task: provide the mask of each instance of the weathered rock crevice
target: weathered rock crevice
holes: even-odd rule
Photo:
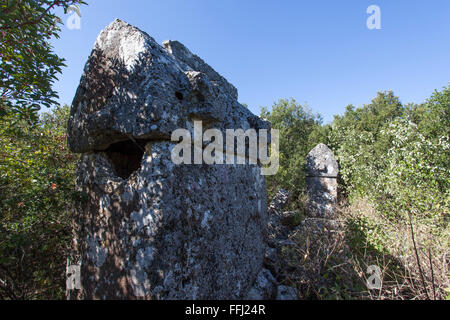
[[[107,156],[111,163],[115,171],[116,175],[126,180],[135,172],[139,170],[141,167],[147,141],[126,140],[126,141],[119,142],[115,143],[108,147],[104,152]]]

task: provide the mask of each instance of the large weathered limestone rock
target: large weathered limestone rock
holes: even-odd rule
[[[68,128],[68,143],[71,150],[82,154],[77,173],[77,185],[86,195],[87,199],[78,205],[75,220],[75,252],[81,266],[82,291],[71,292],[72,297],[88,299],[238,299],[246,297],[261,271],[266,244],[267,220],[265,182],[258,165],[175,165],[171,160],[171,151],[175,144],[169,140],[174,129],[185,128],[193,132],[193,120],[202,120],[205,127],[217,128],[223,132],[227,129],[269,128],[268,123],[260,119],[238,103],[236,89],[202,60],[177,41],[169,41],[160,46],[149,35],[122,21],[115,19],[99,36],[87,63],[73,103]]]
[[[313,148],[307,156],[306,163],[306,187],[309,195],[310,211],[312,215],[321,218],[329,217],[333,215],[333,208],[337,201],[337,179],[339,171],[338,164],[331,150],[324,144],[320,144]]]

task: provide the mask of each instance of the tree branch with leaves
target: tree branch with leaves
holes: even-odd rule
[[[0,0],[0,118],[11,112],[17,113],[31,124],[36,122],[38,112],[42,106],[49,107],[55,106],[58,95],[51,87],[64,66],[64,59],[57,56],[49,42],[52,37],[59,38],[61,19],[53,12],[57,8],[63,8],[66,12],[82,4],[86,4],[81,0]]]

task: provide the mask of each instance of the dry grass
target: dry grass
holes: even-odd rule
[[[381,299],[404,300],[445,299],[449,294],[449,228],[430,221],[419,221],[412,219],[412,229],[408,219],[391,221],[383,217],[364,199],[358,199],[351,205],[340,205],[336,212],[336,219],[333,223],[316,219],[306,219],[291,237],[295,245],[284,249],[284,256],[293,271],[286,275],[288,284],[297,286],[302,299]],[[367,272],[367,267],[377,265],[381,271],[381,289],[368,290],[367,281],[371,274]]]

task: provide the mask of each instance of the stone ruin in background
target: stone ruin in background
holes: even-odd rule
[[[334,209],[337,202],[338,193],[337,192],[338,184],[337,180],[339,171],[339,166],[331,150],[324,144],[319,144],[308,153],[306,160],[306,188],[309,198],[309,212],[314,216],[318,218],[332,218],[334,215]]]
[[[310,282],[319,283],[325,287],[332,286],[328,279],[316,279],[316,274],[301,264],[302,256],[295,257],[296,263],[292,266],[292,260],[284,252],[293,250],[297,256],[301,254],[299,240],[312,242],[306,247],[315,254],[318,246],[328,245],[327,239],[336,232],[342,229],[340,222],[336,220],[337,188],[337,179],[339,171],[338,164],[331,150],[325,144],[320,144],[311,150],[306,159],[306,192],[308,196],[304,213],[283,210],[289,200],[290,194],[288,190],[280,189],[268,207],[269,222],[268,227],[268,248],[265,255],[264,267],[269,270],[274,282],[279,283],[290,282],[291,275],[295,273],[301,280],[297,279],[297,285],[306,284]],[[299,296],[297,291],[291,287],[278,284],[277,293],[278,299],[288,300],[295,299]]]
[[[171,151],[175,143],[171,141],[171,133],[180,127],[193,131],[193,120],[202,120],[205,127],[224,129],[269,129],[269,125],[237,102],[237,90],[202,60],[177,41],[166,41],[163,48],[149,35],[122,21],[115,19],[99,36],[86,65],[72,106],[68,129],[68,142],[71,151],[82,154],[77,171],[77,187],[86,194],[86,199],[77,205],[75,217],[74,253],[70,263],[81,265],[81,290],[69,291],[68,298],[89,299],[214,299],[273,298],[276,292],[263,265],[267,239],[267,210],[265,180],[258,165],[174,165],[171,160]]]

